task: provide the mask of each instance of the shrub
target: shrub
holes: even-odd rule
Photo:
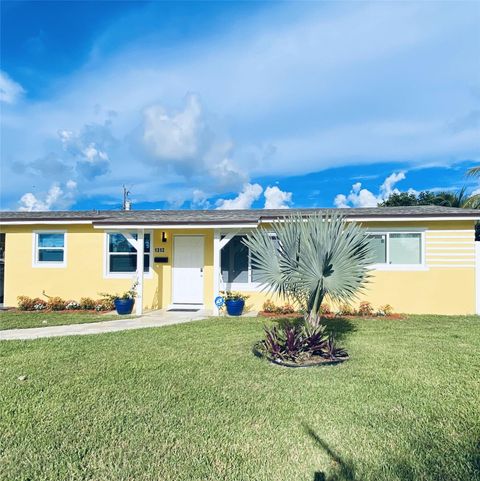
[[[393,308],[391,305],[387,304],[386,305],[380,306],[378,309],[377,314],[381,316],[389,316],[393,314]]]
[[[332,312],[330,308],[329,304],[325,303],[322,303],[321,310],[321,314],[324,315],[328,315],[332,314]]]
[[[66,305],[65,301],[61,298],[57,296],[55,297],[50,297],[47,302],[47,305],[50,310],[55,311],[60,311],[65,309],[65,305]]]
[[[364,316],[369,316],[373,314],[374,310],[371,303],[367,301],[362,301],[359,306],[358,313],[359,315]]]
[[[336,346],[333,337],[326,334],[324,325],[314,325],[307,323],[298,325],[287,325],[280,327],[265,328],[265,340],[260,343],[260,347],[267,357],[273,360],[291,361],[297,363],[301,363],[307,361],[313,356],[317,356],[329,360],[333,360],[347,356],[347,352]]]
[[[273,313],[277,312],[277,306],[270,300],[266,300],[268,301],[265,301],[262,307],[263,311],[269,313]]]
[[[110,311],[115,309],[114,303],[111,299],[105,298],[94,301],[95,302],[95,310],[98,311]]]
[[[354,309],[350,304],[344,303],[339,306],[337,314],[341,316],[350,316],[355,314],[355,310]]]
[[[283,314],[290,314],[295,313],[295,309],[292,305],[288,304],[285,304],[285,305],[279,308],[280,313]]]
[[[249,298],[249,295],[246,295],[239,292],[233,291],[221,291],[222,296],[223,296],[226,301],[230,300],[234,301],[241,300],[245,300]]]
[[[17,299],[18,304],[18,308],[21,310],[27,311],[34,310],[35,299],[33,299],[27,296],[18,296]]]
[[[91,310],[95,309],[95,302],[93,299],[86,297],[84,297],[80,299],[80,308],[83,310]]]
[[[42,299],[38,298],[34,298],[36,299],[33,299],[33,309],[37,311],[43,310],[47,309],[48,306],[46,301]]]
[[[65,309],[70,310],[77,310],[81,308],[80,304],[77,301],[71,300],[65,302]]]

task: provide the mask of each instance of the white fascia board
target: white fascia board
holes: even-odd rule
[[[349,218],[345,219],[350,222],[354,221],[359,222],[387,222],[392,221],[399,222],[422,221],[463,221],[467,220],[474,221],[480,220],[480,216],[478,217],[430,217],[414,216],[409,217],[400,217],[370,218],[370,217]]]
[[[92,224],[93,221],[88,221],[84,220],[82,221],[78,220],[72,221],[57,221],[39,220],[34,221],[4,221],[0,222],[0,225],[70,225],[77,224],[75,225],[88,224]]]
[[[129,229],[159,229],[166,230],[193,229],[197,230],[214,228],[219,229],[229,229],[252,228],[257,228],[259,224],[254,224],[191,224],[159,225],[155,224],[143,225],[134,224],[102,225],[94,225],[94,229],[106,229],[115,231]]]

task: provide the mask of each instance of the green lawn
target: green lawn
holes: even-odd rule
[[[0,311],[0,330],[22,328],[43,327],[50,326],[89,323],[110,320],[128,318],[131,316],[120,316],[113,314],[107,314],[87,312],[49,312],[17,311]]]
[[[279,367],[254,357],[249,349],[262,334],[262,319],[214,319],[173,326],[90,336],[0,342],[0,480],[189,480],[284,481],[357,480],[450,480],[455,481],[479,479],[480,399],[480,320],[475,317],[424,317],[395,320],[335,320],[329,324],[342,333],[342,344],[349,349],[351,361],[338,366],[297,369]],[[17,380],[20,375],[28,375],[27,381]]]

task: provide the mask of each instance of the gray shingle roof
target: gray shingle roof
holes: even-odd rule
[[[315,213],[329,214],[333,213],[342,214],[349,218],[367,218],[371,219],[382,218],[433,217],[437,218],[448,217],[468,217],[474,219],[480,219],[480,210],[466,209],[436,206],[415,206],[411,207],[388,207],[341,209],[326,208],[316,209],[278,209],[266,210],[262,209],[240,210],[144,210],[116,211],[112,210],[24,212],[0,211],[0,222],[31,221],[91,221],[98,225],[127,224],[159,224],[163,225],[188,224],[228,224],[255,223],[285,216],[295,212],[304,215]]]

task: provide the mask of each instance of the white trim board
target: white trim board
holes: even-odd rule
[[[49,221],[40,220],[36,221],[2,221],[0,225],[65,225],[86,224],[92,224],[92,221]]]
[[[216,228],[220,229],[225,228],[225,229],[242,228],[258,228],[258,223],[253,224],[184,224],[166,225],[156,224],[140,225],[136,224],[114,225],[92,225],[96,229],[116,230],[139,229],[143,229],[147,230],[151,229],[166,230],[198,230]]]

